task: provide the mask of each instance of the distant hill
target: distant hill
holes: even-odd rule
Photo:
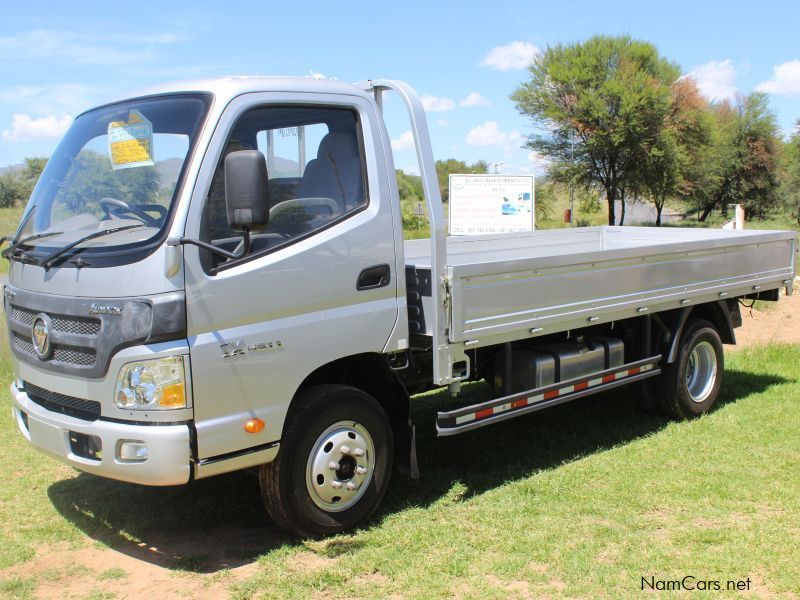
[[[9,173],[14,173],[18,172],[24,168],[26,164],[22,163],[21,164],[17,164],[4,167],[0,167],[0,176],[3,176]]]
[[[162,187],[173,187],[174,183],[178,177],[183,164],[182,160],[178,158],[170,158],[156,163],[156,167]]]

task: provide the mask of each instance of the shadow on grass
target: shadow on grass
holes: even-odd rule
[[[107,480],[86,474],[52,484],[47,493],[59,512],[92,538],[133,557],[171,569],[207,573],[251,563],[259,556],[283,545],[300,543],[277,529],[262,510],[257,481],[252,472],[241,472],[170,488],[152,488]],[[656,432],[668,423],[662,418],[644,413],[635,407],[635,399],[623,388],[450,438],[436,438],[433,424],[436,411],[448,406],[463,405],[483,400],[491,390],[483,382],[465,386],[462,398],[456,404],[442,392],[413,399],[414,420],[418,425],[418,454],[422,478],[416,482],[396,475],[374,525],[385,515],[411,506],[425,507],[444,497],[456,482],[466,489],[465,496],[478,494],[501,485]],[[719,401],[720,407],[787,380],[776,376],[728,370]],[[326,551],[338,556],[354,551],[362,544],[357,537],[343,537],[330,541]]]

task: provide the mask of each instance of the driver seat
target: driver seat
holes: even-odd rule
[[[345,212],[363,202],[363,189],[358,148],[354,135],[349,131],[332,131],[324,136],[321,140],[316,158],[308,162],[298,189],[298,198],[322,197],[331,199],[339,205],[341,211]]]

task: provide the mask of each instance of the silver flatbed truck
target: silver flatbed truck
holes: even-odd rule
[[[4,255],[11,263],[4,301],[15,375],[12,413],[22,435],[39,449],[81,470],[101,476],[148,485],[176,485],[240,469],[257,468],[265,507],[280,526],[305,536],[333,534],[364,522],[381,503],[393,468],[417,476],[410,395],[444,385],[456,396],[463,382],[484,379],[494,388],[493,399],[437,414],[438,435],[454,435],[628,383],[642,403],[684,419],[708,412],[716,400],[723,374],[723,343],[734,343],[742,298],[777,300],[780,287],[792,291],[797,240],[794,232],[602,227],[448,239],[424,110],[414,91],[404,83],[377,79],[356,84],[290,78],[228,78],[167,86],[78,115],[44,171]],[[398,94],[408,112],[431,226],[431,239],[404,242],[395,167],[381,109],[386,92]]]

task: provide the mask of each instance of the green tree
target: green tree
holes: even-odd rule
[[[46,158],[25,158],[25,163],[22,169],[11,171],[0,177],[0,207],[12,207],[25,202],[29,198],[38,179],[47,162]]]
[[[131,205],[158,203],[159,177],[156,166],[150,166],[119,170],[113,170],[107,157],[96,152],[88,150],[82,150],[75,159],[74,176],[59,190],[54,206],[56,206],[54,217],[58,221],[85,212],[94,213],[99,219],[104,215],[99,203],[100,199],[108,197],[122,200]]]
[[[29,157],[24,159],[25,163],[22,172],[22,177],[26,180],[32,183],[32,187],[37,182],[48,161],[47,157]]]
[[[551,46],[537,56],[529,69],[531,79],[517,88],[511,96],[519,111],[543,127],[542,132],[530,135],[527,146],[551,158],[555,163],[555,176],[586,188],[597,184],[604,190],[608,206],[608,223],[615,223],[614,200],[621,200],[624,206],[625,192],[631,188],[647,147],[656,143],[670,105],[671,86],[680,75],[677,65],[661,57],[654,45],[625,36],[614,37],[596,36],[582,43]]]
[[[396,177],[401,201],[424,201],[424,194],[420,176],[406,174],[403,170],[398,169],[396,172]]]
[[[791,138],[785,146],[783,157],[783,170],[780,190],[787,213],[791,215],[800,226],[800,120],[798,120]]]
[[[464,161],[451,158],[444,160],[439,160],[435,163],[440,191],[441,197],[443,202],[449,202],[449,174],[487,174],[489,165],[485,160],[479,160],[470,165]]]
[[[779,200],[778,196],[780,156],[781,147],[775,118],[768,105],[768,95],[761,93],[754,93],[749,96],[739,96],[734,105],[726,101],[712,106],[710,112],[712,121],[711,146],[696,164],[702,182],[694,197],[694,207],[699,213],[699,220],[704,221],[713,210],[718,209],[726,215],[729,204],[743,204],[748,217],[763,217],[777,207]]]
[[[683,198],[693,193],[698,185],[697,179],[703,175],[695,165],[702,164],[701,159],[710,138],[708,105],[701,95],[695,81],[689,78],[680,78],[671,87],[671,103],[662,128],[653,144],[645,147],[644,159],[634,181],[634,189],[651,200],[656,208],[656,225],[661,226],[663,208],[670,198]]]
[[[24,181],[13,173],[6,173],[0,177],[0,208],[7,208],[15,206],[26,198],[26,187]]]

